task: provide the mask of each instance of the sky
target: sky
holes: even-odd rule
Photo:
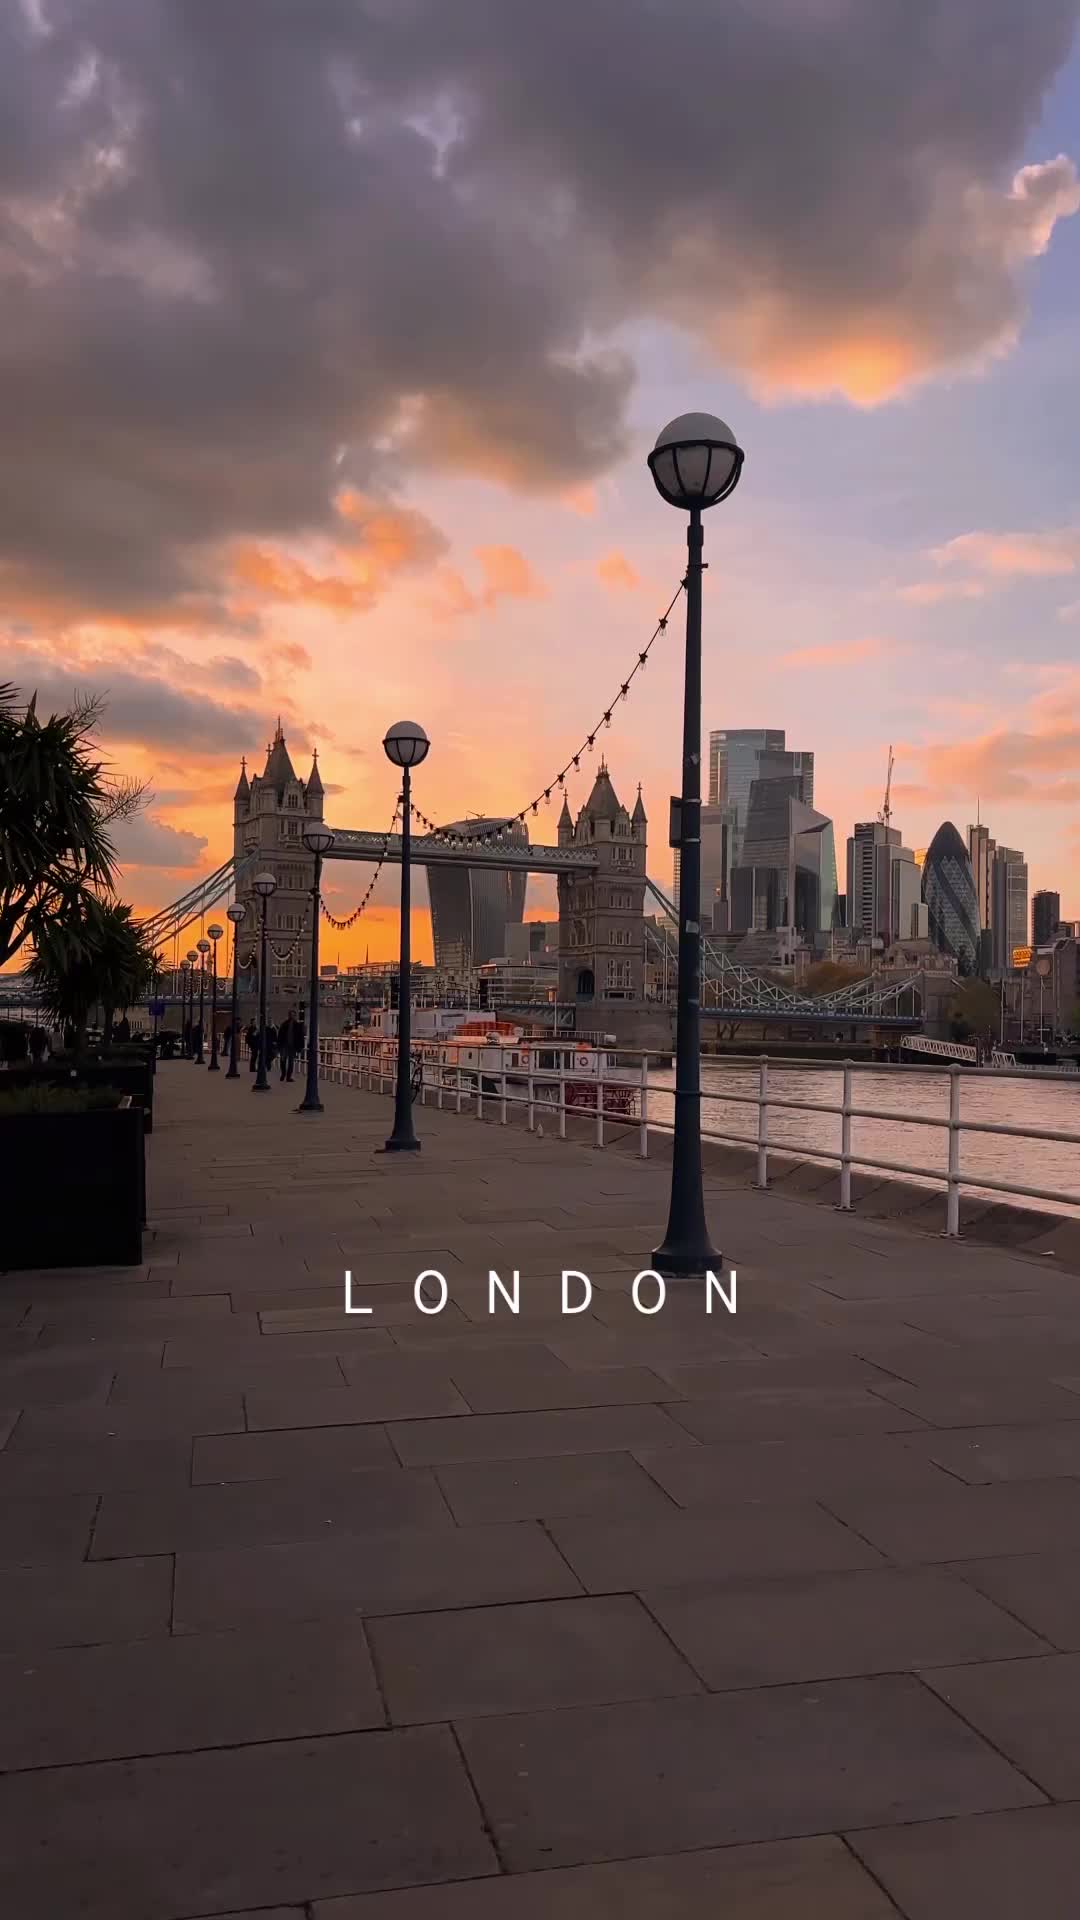
[[[421,720],[433,742],[415,797],[432,819],[517,812],[545,788],[610,706],[684,571],[684,525],[654,491],[645,457],[664,422],[690,409],[720,414],[746,451],[742,483],[706,520],[703,727],[777,726],[816,755],[816,804],[835,819],[838,843],[880,807],[891,743],[893,823],[920,849],[943,819],[984,822],[1080,918],[1080,154],[1080,0],[748,0],[724,9],[707,0],[259,0],[11,0],[0,15],[0,676],[51,710],[90,690],[106,699],[100,750],[115,770],[148,778],[153,802],[117,832],[122,894],[143,912],[175,898],[232,851],[232,796],[242,754],[259,771],[279,714],[298,772],[317,746],[332,824],[382,829],[396,792],[380,738],[396,718]],[[666,803],[679,782],[683,632],[675,617],[568,787],[572,811],[585,800],[600,749],[628,806],[642,782],[656,879],[670,877]],[[351,933],[324,932],[324,960],[388,956],[396,946],[395,873],[388,869]],[[324,897],[344,917],[365,892],[368,868],[331,862]],[[555,883],[532,879],[527,914],[552,914]],[[540,806],[530,835],[552,840],[557,809]]]

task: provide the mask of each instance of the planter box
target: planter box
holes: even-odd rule
[[[142,1258],[142,1239],[145,1211],[144,1114],[140,1107],[128,1105],[81,1114],[19,1114],[0,1117],[0,1160],[9,1201],[0,1218],[0,1271],[69,1266],[138,1264]]]
[[[38,1067],[22,1063],[0,1074],[0,1088],[21,1088],[37,1084],[73,1088],[112,1087],[131,1098],[132,1102],[143,1110],[145,1118],[145,1133],[153,1131],[154,1076],[149,1061],[99,1062],[91,1058],[78,1069],[69,1064],[51,1062]]]

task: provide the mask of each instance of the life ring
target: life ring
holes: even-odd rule
[[[578,1054],[576,1062],[577,1067],[583,1069],[587,1068],[589,1064],[589,1056],[582,1054]]]

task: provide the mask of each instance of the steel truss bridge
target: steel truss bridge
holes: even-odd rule
[[[799,993],[738,962],[703,935],[701,1009],[734,1020],[776,1020],[821,1027],[853,1022],[911,1029],[921,1026],[921,983],[917,973],[886,981],[871,974],[830,994],[814,997]],[[598,856],[585,850],[536,845],[522,847],[474,842],[462,848],[430,834],[411,839],[411,857],[417,865],[463,867],[557,874],[596,871]],[[147,936],[157,949],[166,949],[242,886],[258,856],[253,854],[238,863],[231,857],[141,924]],[[401,835],[334,828],[334,846],[327,858],[355,862],[401,864]],[[678,942],[675,926],[646,925],[646,956],[653,964],[668,968],[673,993],[677,974]],[[0,976],[0,1005],[30,1004],[34,997],[20,972]],[[652,879],[646,879],[646,890],[675,924],[679,918],[671,900]]]

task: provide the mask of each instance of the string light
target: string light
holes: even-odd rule
[[[320,905],[322,912],[329,924],[337,930],[347,930],[359,919],[368,905],[383,865],[388,855],[390,840],[399,817],[401,806],[400,797],[395,805],[390,824],[384,836],[382,849],[380,853],[369,884],[359,905],[347,916],[340,918],[334,915],[327,906],[325,899],[320,896]]]
[[[685,578],[680,583],[663,614],[659,617],[647,645],[638,654],[634,666],[620,685],[614,700],[603,710],[601,720],[560,770],[526,807],[508,817],[501,826],[474,834],[460,834],[439,826],[416,808],[412,809],[413,815],[437,841],[452,847],[497,843],[511,833],[515,826],[524,825],[528,814],[537,815],[541,801],[549,801],[553,787],[564,788],[567,773],[579,770],[582,754],[593,751],[600,726],[610,727],[615,706],[628,697],[634,677],[644,670],[653,646],[666,630],[670,616],[686,586]]]

